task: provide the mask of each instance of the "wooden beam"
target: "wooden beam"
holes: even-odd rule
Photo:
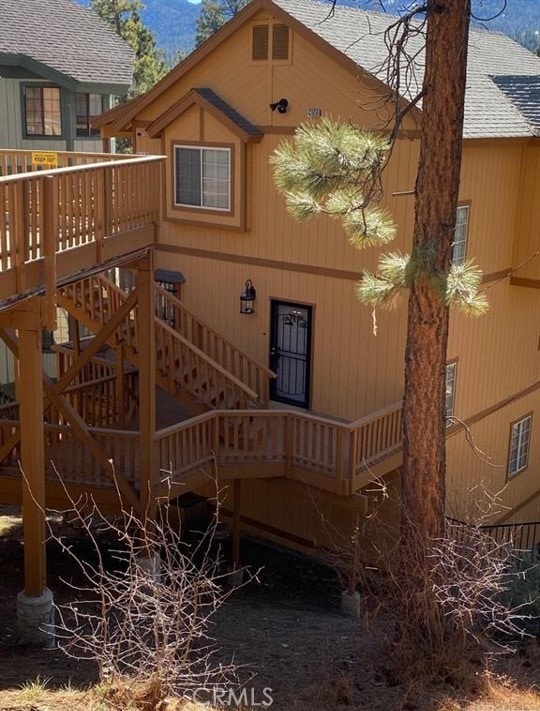
[[[23,516],[24,550],[25,594],[36,598],[42,595],[46,587],[45,504],[45,480],[43,410],[43,389],[42,372],[40,303],[37,298],[33,304],[39,327],[31,329],[20,329],[19,334],[19,356],[18,363],[20,382],[18,396],[20,412],[21,454],[21,466],[23,471],[22,502]]]
[[[0,464],[4,460],[18,443],[21,437],[20,425],[10,436],[3,445],[0,449]]]
[[[158,475],[154,441],[156,416],[155,396],[156,384],[155,337],[154,280],[153,260],[150,254],[144,269],[140,267],[137,271],[137,285],[139,294],[138,309],[138,351],[139,373],[139,417],[140,439],[140,488],[141,510],[147,513],[149,520],[153,519],[155,515],[156,500],[152,494]]]
[[[44,309],[44,326],[53,332],[56,328],[56,292],[57,288],[56,261],[57,210],[58,199],[57,195],[58,189],[52,176],[47,176],[41,182],[40,203],[42,231],[41,238],[41,244],[44,261],[44,276],[45,296],[43,305]]]
[[[82,418],[73,407],[60,393],[56,392],[56,384],[44,373],[42,373],[43,381],[47,392],[47,396],[62,413],[73,431],[74,435],[87,447],[106,472],[112,472],[111,464],[109,455],[105,452],[89,432],[86,424]],[[139,501],[134,491],[129,483],[120,473],[115,471],[116,479],[120,491],[130,505],[137,511],[139,511]]]
[[[62,412],[76,437],[88,448],[107,473],[112,471],[108,456],[88,431],[86,424],[73,407],[61,394],[60,387],[64,387],[63,378],[55,383],[42,371],[42,366],[40,366],[42,400],[39,409],[41,422],[43,422],[43,411],[51,402]],[[120,491],[130,505],[139,512],[139,500],[128,481],[118,472],[116,472],[116,480]],[[0,334],[8,346],[17,358],[21,349],[16,337],[8,330],[0,329]],[[10,438],[11,449],[16,445],[18,440],[22,435],[22,427],[19,435],[15,432]],[[81,353],[81,359],[93,343]],[[39,353],[41,364],[41,342],[40,340]],[[41,325],[40,327],[40,339],[41,337]],[[66,373],[70,373],[71,367]]]
[[[82,350],[79,356],[57,382],[54,388],[56,392],[61,392],[90,360],[97,352],[101,346],[105,344],[115,331],[120,324],[137,304],[138,296],[137,290],[134,290],[120,307],[113,315],[103,326],[88,345]],[[64,302],[64,297],[59,297],[58,301],[60,306],[66,307]],[[68,304],[72,304],[69,299],[65,299]]]

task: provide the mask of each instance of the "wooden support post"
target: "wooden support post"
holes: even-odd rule
[[[68,328],[69,340],[71,340],[74,357],[76,358],[80,355],[81,349],[80,333],[79,322],[70,314],[68,314]]]
[[[150,519],[154,519],[156,503],[152,493],[158,474],[154,442],[156,419],[155,393],[156,385],[154,293],[153,259],[150,254],[145,268],[137,268],[138,317],[139,395],[140,458],[140,495],[141,509]]]
[[[124,370],[124,350],[122,345],[120,345],[115,349],[116,365],[115,373],[116,377],[115,382],[115,391],[117,415],[118,426],[123,429],[125,425],[125,409],[126,405],[125,401],[124,380],[125,373]]]
[[[19,329],[19,387],[18,398],[20,405],[21,461],[24,476],[22,488],[22,496],[24,548],[25,592],[27,596],[38,597],[42,595],[46,587],[45,518],[45,482],[43,408],[43,392],[41,339],[42,327],[39,306],[39,299],[35,298],[25,309],[33,308],[35,321],[34,328]]]
[[[232,541],[232,570],[235,571],[239,569],[240,565],[240,535],[241,491],[241,480],[236,478],[233,482],[233,518]]]
[[[45,290],[44,317],[44,326],[51,331],[56,330],[56,244],[57,233],[55,205],[57,204],[54,181],[54,177],[46,177],[40,182],[41,202],[40,206],[41,216],[41,247],[44,260]]]

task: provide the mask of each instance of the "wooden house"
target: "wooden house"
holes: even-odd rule
[[[213,496],[215,472],[224,491],[223,515],[232,519],[236,565],[239,531],[248,531],[302,550],[317,550],[360,525],[366,554],[370,550],[367,516],[378,506],[380,518],[397,528],[399,521],[395,498],[381,491],[397,492],[401,457],[401,409],[406,308],[373,313],[358,302],[355,292],[359,274],[375,267],[379,250],[355,251],[338,224],[323,217],[306,225],[293,221],[273,185],[270,155],[303,121],[328,116],[387,132],[393,109],[384,80],[384,33],[389,16],[339,7],[328,17],[328,6],[307,0],[253,0],[242,12],[166,76],[146,95],[105,113],[95,121],[104,137],[132,136],[138,158],[89,156],[85,166],[0,178],[4,212],[0,212],[0,333],[19,361],[18,401],[0,407],[0,500],[24,502],[28,597],[41,596],[46,582],[38,502],[62,503],[65,497],[50,460],[74,493],[90,492],[106,511],[118,506],[109,459],[125,503],[144,513],[160,497]],[[540,519],[540,441],[537,422],[539,404],[540,167],[538,97],[540,60],[504,36],[473,29],[471,34],[462,174],[453,260],[474,257],[482,268],[491,309],[477,321],[453,313],[447,370],[448,515],[463,519],[475,514],[486,492],[499,492],[500,504],[492,523],[526,522]],[[397,248],[407,251],[411,241],[421,108],[408,114],[384,176],[384,200],[398,227]],[[56,304],[96,336],[86,343],[77,336],[59,349],[57,382],[42,377],[35,347],[43,325],[53,322]],[[111,268],[132,275],[132,286],[121,290],[109,277]],[[22,482],[16,463],[21,456],[28,483]]]
[[[71,0],[26,0],[20,3],[3,0],[0,4],[0,147],[9,148],[61,151],[101,151],[101,134],[91,124],[92,119],[110,107],[113,96],[126,94],[132,80],[134,53],[95,13]]]

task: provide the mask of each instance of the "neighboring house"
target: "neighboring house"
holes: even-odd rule
[[[136,152],[166,154],[162,224],[155,264],[183,273],[182,301],[202,319],[277,373],[271,397],[281,407],[292,406],[346,421],[364,418],[401,400],[403,389],[403,358],[406,329],[406,299],[394,311],[372,311],[356,301],[356,282],[364,269],[374,269],[380,250],[357,251],[348,243],[338,222],[321,217],[306,225],[288,216],[284,201],[274,188],[269,158],[279,142],[290,137],[301,122],[328,115],[375,130],[387,130],[391,112],[383,67],[387,50],[383,39],[389,16],[342,7],[302,0],[256,0],[174,69],[144,96],[106,113],[96,121],[105,136],[132,134]],[[496,516],[499,521],[540,519],[540,117],[539,110],[540,60],[504,35],[471,29],[464,135],[464,151],[454,259],[474,258],[484,272],[491,311],[479,320],[452,313],[447,373],[448,451],[448,513],[461,517],[476,513],[482,487],[500,493],[505,509]],[[320,515],[304,490],[292,494],[287,482],[254,479],[244,483],[241,506],[246,526],[293,545],[306,545],[320,537]],[[414,213],[413,191],[417,166],[420,108],[408,114],[384,177],[384,202],[398,223],[398,237],[391,249],[410,250]],[[318,457],[325,445],[323,424],[318,437],[304,442],[306,464]],[[253,313],[240,313],[239,296],[248,280],[256,290]],[[374,466],[374,472],[395,483],[398,459],[390,457]],[[345,505],[332,509],[334,521],[343,521]],[[372,484],[362,491],[375,497]],[[373,430],[369,437],[385,437]]]
[[[81,151],[102,151],[102,144],[99,134],[91,125],[92,118],[110,107],[112,96],[125,94],[131,83],[134,53],[94,12],[69,0],[0,0],[0,145],[4,148]]]

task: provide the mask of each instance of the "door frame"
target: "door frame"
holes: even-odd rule
[[[293,308],[297,307],[307,310],[308,314],[308,332],[305,362],[306,366],[305,371],[305,399],[303,404],[299,404],[298,401],[275,396],[276,379],[270,380],[270,399],[274,401],[309,410],[311,405],[312,395],[312,366],[314,322],[315,305],[303,302],[286,300],[278,297],[270,297],[269,362],[270,369],[272,369],[272,358],[271,351],[276,337],[277,321],[275,317],[279,306],[282,305]]]

